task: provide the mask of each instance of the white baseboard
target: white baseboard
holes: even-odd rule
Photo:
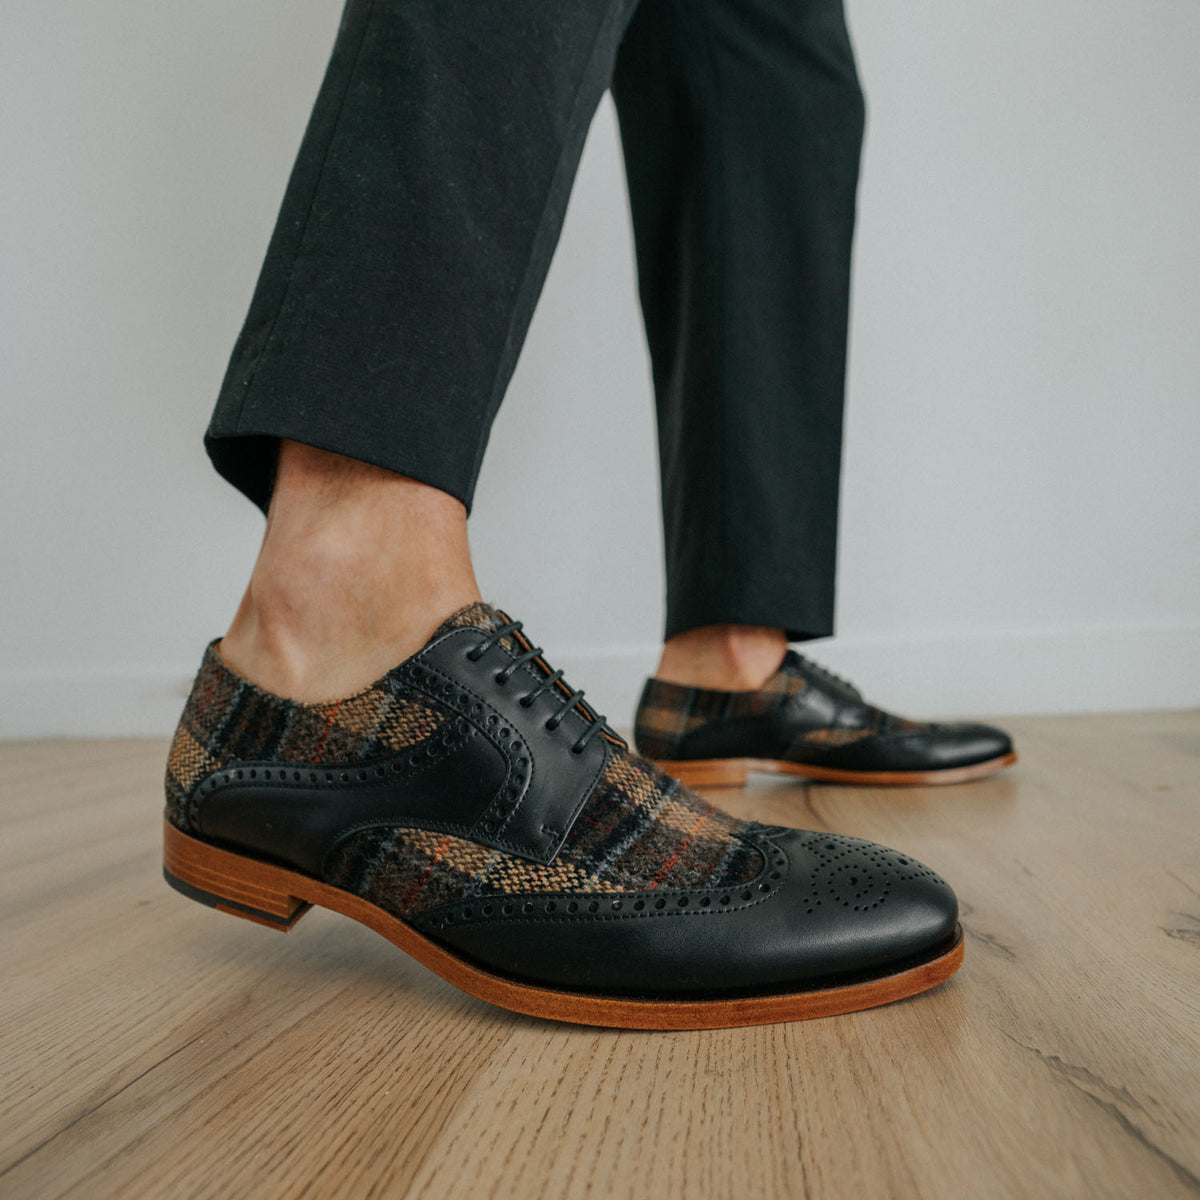
[[[1042,714],[1190,708],[1200,706],[1200,626],[1194,627],[996,632],[987,635],[839,638],[811,646],[812,657],[855,682],[873,702],[910,716],[949,718],[983,715]],[[195,667],[146,666],[135,668],[0,673],[0,738],[29,738],[59,736],[168,736],[179,717]],[[581,649],[551,653],[552,661],[565,669],[568,682],[583,687],[617,728],[628,728],[644,676],[656,664],[656,645],[605,650]]]

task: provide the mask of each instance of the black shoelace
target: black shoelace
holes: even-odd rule
[[[524,625],[519,621],[508,621],[467,652],[467,657],[472,661],[477,661],[507,635],[520,632]],[[558,710],[546,720],[545,727],[552,731],[558,728],[567,714],[579,705],[585,694],[582,689],[576,690],[563,683],[567,693],[561,700]],[[519,668],[543,655],[541,647],[534,647],[515,655],[509,665],[496,672],[494,678],[499,685],[505,686]],[[563,673],[561,669],[555,669],[519,700],[522,707],[529,708],[545,692],[555,687],[562,681]],[[580,710],[581,715],[592,721],[571,747],[572,753],[581,754],[592,738],[605,727],[606,719],[602,714],[589,717],[587,710]]]

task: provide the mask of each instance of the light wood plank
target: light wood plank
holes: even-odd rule
[[[360,925],[316,910],[286,936],[189,904],[160,881],[158,841],[164,742],[154,741],[0,743],[0,926],[6,963],[0,1008],[0,1197],[262,1196],[684,1197],[1171,1197],[1200,1195],[1200,716],[1198,712],[1011,720],[1024,758],[1012,773],[959,787],[891,791],[764,781],[742,792],[714,793],[725,806],[766,821],[851,833],[905,849],[947,875],[963,899],[969,951],[964,971],[937,991],[880,1009],[817,1021],[742,1030],[659,1034],[566,1027],[508,1014],[461,995]]]

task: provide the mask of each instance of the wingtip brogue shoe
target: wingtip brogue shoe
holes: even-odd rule
[[[857,688],[810,660],[789,649],[778,671],[759,690],[730,692],[689,687],[653,678],[646,681],[635,717],[635,746],[664,769],[692,787],[741,786],[752,772],[787,774],[819,781],[878,786],[953,784],[984,778],[1018,761],[1009,734],[985,724],[920,722],[898,717],[866,702]]]
[[[938,876],[904,854],[852,838],[758,825],[728,815],[629,749],[504,613],[475,604],[448,619],[423,649],[365,690],[329,704],[302,704],[266,693],[231,670],[210,644],[176,734],[168,760],[164,868],[168,883],[194,900],[276,929],[289,929],[313,904],[329,908],[370,926],[454,985],[488,1002],[531,1015],[581,1023],[641,1028],[704,1028],[793,1020],[869,1007],[925,990],[950,976],[962,960],[955,894]]]

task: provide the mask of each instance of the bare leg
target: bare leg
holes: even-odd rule
[[[661,680],[688,686],[730,691],[753,690],[761,687],[766,680],[778,670],[787,649],[786,637],[782,629],[742,625],[711,625],[690,630],[669,639],[664,645],[656,677]]]
[[[446,492],[363,462],[287,440],[282,445],[263,543],[248,587],[219,651],[230,667],[267,691],[299,701],[316,702],[348,695],[370,684],[421,647],[446,615],[480,598],[470,558],[464,505]]]

